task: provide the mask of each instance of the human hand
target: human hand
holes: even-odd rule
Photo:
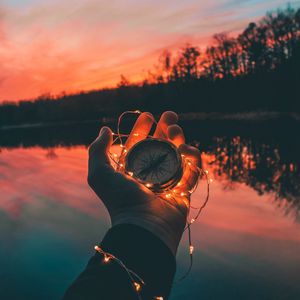
[[[142,227],[153,233],[165,243],[175,256],[184,229],[189,208],[190,195],[189,191],[195,184],[198,179],[198,174],[195,167],[200,166],[201,159],[199,150],[193,147],[186,145],[184,135],[182,129],[177,125],[178,117],[174,112],[164,112],[158,123],[153,137],[167,140],[173,143],[184,157],[190,161],[194,168],[185,168],[180,184],[175,188],[179,190],[178,196],[172,197],[168,199],[154,193],[131,177],[124,173],[118,172],[112,167],[109,155],[110,148],[112,147],[113,139],[112,131],[107,127],[102,128],[99,135],[89,148],[88,179],[89,185],[103,202],[110,214],[112,226],[120,224],[134,224]],[[138,142],[147,138],[153,124],[154,117],[149,113],[142,113],[137,120],[125,144],[127,151]]]

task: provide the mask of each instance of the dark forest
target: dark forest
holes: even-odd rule
[[[288,6],[286,9],[272,13],[268,13],[258,23],[250,23],[241,34],[234,38],[224,32],[213,36],[213,43],[203,50],[196,46],[187,44],[175,54],[165,50],[158,59],[158,63],[148,75],[142,83],[131,83],[122,74],[118,87],[111,89],[104,89],[69,95],[63,94],[57,96],[43,95],[36,99],[21,101],[17,103],[6,102],[0,106],[0,126],[54,122],[62,122],[94,120],[115,117],[122,111],[132,109],[149,110],[155,114],[168,109],[182,113],[187,112],[219,112],[223,113],[256,112],[300,112],[300,104],[298,92],[300,81],[300,9],[296,10]]]

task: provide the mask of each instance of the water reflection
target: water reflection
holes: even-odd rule
[[[210,202],[193,231],[195,254],[194,266],[191,276],[180,285],[174,285],[171,300],[204,298],[211,299],[296,299],[300,293],[298,281],[300,270],[300,223],[295,221],[299,216],[299,146],[293,139],[290,144],[248,137],[208,137],[188,136],[189,140],[201,140],[201,143],[194,141],[203,153],[203,163],[215,179],[212,185]],[[94,243],[98,241],[109,226],[108,216],[103,206],[86,184],[87,160],[86,141],[80,145],[71,147],[72,142],[65,142],[69,147],[51,147],[44,141],[42,147],[20,147],[16,149],[5,144],[0,154],[0,239],[5,242],[0,244],[0,275],[3,279],[0,285],[3,299],[58,299],[68,284],[82,269],[91,253]],[[184,272],[187,265],[186,245],[184,237],[178,253],[178,276]],[[201,203],[205,195],[204,184],[202,182],[193,198],[195,206]]]
[[[250,139],[242,139],[238,136],[230,139],[220,138],[215,138],[214,142],[212,146],[208,160],[208,164],[212,166],[213,170],[215,176],[228,179],[225,188],[229,189],[233,187],[233,182],[239,182],[244,183],[251,187],[260,195],[271,192],[278,206],[282,207],[286,213],[294,213],[296,219],[299,219],[300,201],[300,180],[299,161],[298,157],[293,157],[291,152],[286,154],[279,146],[273,146],[269,144],[261,143],[256,143]]]

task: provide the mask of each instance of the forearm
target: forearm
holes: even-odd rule
[[[159,296],[165,300],[169,295],[175,272],[176,267],[175,258],[167,246],[157,237],[150,232],[138,226],[125,224],[115,226],[108,231],[101,243],[101,248],[106,252],[110,253],[122,261],[126,266],[137,274],[143,279],[145,283],[140,292],[142,299],[154,299]],[[84,300],[103,299],[138,299],[136,292],[125,270],[112,260],[107,264],[103,264],[103,256],[97,252],[90,260],[86,268],[71,286],[66,293],[64,300],[86,299]]]

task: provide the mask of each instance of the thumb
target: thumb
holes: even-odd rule
[[[113,135],[111,129],[105,126],[101,128],[101,129],[98,136],[92,144],[90,145],[89,150],[89,155],[90,159],[95,159],[101,163],[109,163],[108,152],[112,144],[113,140]]]

